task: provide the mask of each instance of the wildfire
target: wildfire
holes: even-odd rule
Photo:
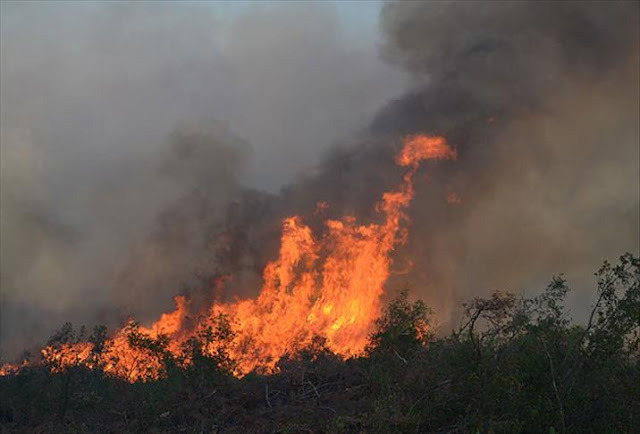
[[[412,166],[415,170],[422,160],[431,159],[449,159],[453,160],[457,159],[457,151],[449,147],[444,137],[438,136],[412,135],[406,138],[404,143],[404,147],[397,157],[396,162],[401,166]]]
[[[449,204],[454,205],[458,205],[462,203],[462,199],[454,192],[450,192],[446,197],[446,202]]]
[[[376,319],[381,311],[381,299],[392,261],[390,255],[395,247],[406,240],[407,232],[400,225],[407,217],[404,211],[413,197],[413,176],[422,160],[456,160],[457,154],[442,137],[415,135],[406,138],[396,160],[397,165],[409,168],[399,188],[385,193],[375,209],[385,217],[381,223],[358,224],[353,216],[326,221],[326,234],[317,237],[299,216],[284,219],[278,259],[267,264],[263,272],[263,286],[258,297],[224,304],[214,304],[205,315],[204,322],[224,315],[230,319],[234,336],[229,355],[237,363],[236,374],[242,375],[256,369],[271,371],[280,358],[293,349],[310,344],[315,336],[323,336],[329,349],[345,358],[363,351]],[[98,364],[108,373],[132,381],[156,378],[160,375],[159,361],[132,342],[168,338],[167,350],[173,354],[179,354],[184,344],[197,331],[186,326],[188,299],[176,296],[176,310],[165,314],[148,329],[130,322],[105,343],[98,360],[94,360],[93,344],[85,342],[42,349],[42,356],[54,370],[80,364],[92,367]],[[2,365],[0,375],[5,375],[20,369],[14,365]]]

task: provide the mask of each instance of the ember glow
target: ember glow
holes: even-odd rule
[[[384,285],[390,273],[392,250],[407,239],[407,230],[401,226],[407,219],[405,211],[413,196],[413,176],[423,160],[456,160],[457,154],[442,137],[415,135],[406,138],[396,161],[397,165],[408,168],[398,189],[385,192],[376,207],[382,218],[380,223],[358,224],[355,217],[347,216],[339,220],[326,220],[326,233],[316,236],[299,216],[287,217],[283,223],[279,255],[277,259],[267,264],[263,272],[263,286],[257,298],[240,300],[224,304],[215,303],[204,315],[203,322],[225,315],[230,321],[235,335],[229,355],[237,364],[236,375],[241,376],[253,370],[268,372],[274,369],[278,360],[288,352],[311,343],[315,336],[323,336],[329,349],[345,358],[363,352],[376,319],[381,312]],[[158,361],[151,355],[131,345],[133,340],[168,338],[168,350],[175,355],[180,354],[184,343],[198,331],[188,325],[188,299],[176,297],[176,310],[165,314],[148,328],[130,322],[106,342],[98,360],[92,360],[91,343],[83,342],[42,349],[42,357],[55,369],[63,369],[68,366],[82,364],[92,367],[98,364],[108,373],[132,381],[156,378],[160,375]],[[14,365],[4,365],[0,371],[3,376],[20,368]]]
[[[462,203],[462,201],[460,197],[454,192],[452,192],[447,195],[446,200],[447,203],[453,205],[457,205]]]

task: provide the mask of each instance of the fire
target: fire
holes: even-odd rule
[[[17,373],[21,367],[26,366],[27,366],[28,362],[24,361],[21,365],[17,364],[9,363],[7,363],[0,365],[0,376],[5,376],[11,374]]]
[[[404,167],[409,166],[413,167],[413,172],[422,160],[431,159],[446,159],[457,160],[457,151],[449,147],[444,137],[438,136],[412,135],[406,138],[402,150],[399,154],[396,159],[397,164]]]
[[[316,215],[321,213],[325,211],[329,206],[327,202],[321,201],[316,203],[316,209],[314,213]]]
[[[407,137],[396,159],[397,164],[408,169],[398,189],[384,193],[376,208],[383,218],[380,223],[358,224],[353,216],[325,221],[326,231],[322,236],[315,235],[298,215],[284,219],[278,259],[267,264],[263,272],[263,286],[257,298],[212,305],[204,319],[211,320],[223,315],[230,319],[234,336],[229,355],[237,363],[236,374],[242,375],[256,369],[268,372],[274,369],[278,360],[288,352],[311,343],[315,336],[323,336],[329,349],[345,358],[362,352],[382,307],[381,299],[392,263],[391,254],[395,247],[406,240],[407,232],[401,225],[407,218],[405,211],[413,196],[413,176],[422,160],[456,160],[457,152],[449,146],[443,137],[416,135]],[[132,381],[156,378],[161,374],[159,360],[133,344],[132,339],[139,341],[168,338],[167,351],[178,356],[186,341],[197,332],[187,326],[188,302],[184,297],[176,297],[176,310],[165,314],[148,328],[130,322],[106,342],[98,360],[94,360],[91,343],[66,344],[56,348],[48,347],[41,351],[43,358],[55,370],[81,363],[93,368],[98,363],[107,373]],[[12,365],[3,365],[0,374],[5,375],[18,369]]]
[[[462,203],[462,199],[454,192],[452,192],[447,195],[446,200],[447,203],[453,205],[457,205]]]

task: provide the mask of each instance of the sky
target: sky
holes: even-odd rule
[[[73,151],[109,158],[132,157],[138,150],[145,154],[178,122],[202,122],[206,117],[229,123],[233,130],[251,143],[255,152],[248,182],[274,191],[289,181],[299,168],[314,164],[324,147],[366,122],[374,106],[403,87],[403,74],[378,59],[379,32],[378,27],[379,2],[333,2],[326,3],[184,2],[103,3],[97,2],[3,2],[3,87],[5,91],[3,120],[4,126],[47,136],[45,147],[74,147]],[[320,108],[305,114],[298,109],[302,98],[315,98]],[[282,131],[284,124],[314,124],[314,128],[304,128],[313,136],[307,138],[300,127],[296,133]],[[276,169],[274,157],[291,159],[290,167]],[[89,129],[98,136],[89,143],[84,139]],[[263,112],[277,113],[275,120]],[[155,88],[165,86],[164,96]],[[121,153],[122,147],[129,147],[131,152]]]

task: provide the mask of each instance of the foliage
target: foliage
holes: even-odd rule
[[[445,336],[432,333],[429,310],[422,301],[410,302],[407,289],[399,293],[380,317],[363,356],[344,360],[330,352],[324,337],[315,337],[310,345],[297,348],[278,362],[276,374],[251,373],[239,380],[232,375],[236,367],[227,351],[235,335],[227,317],[221,316],[202,326],[177,357],[170,354],[166,337],[151,338],[141,333],[135,323],[128,324],[127,341],[143,355],[139,369],[152,362],[162,365],[162,376],[152,381],[130,383],[104,374],[101,367],[71,366],[63,369],[54,352],[62,346],[86,340],[92,343],[92,355],[107,351],[105,328],[96,328],[87,339],[67,323],[49,342],[50,352],[42,356],[44,363],[20,370],[18,374],[0,378],[0,423],[4,432],[151,432],[298,433],[305,432],[360,433],[368,432],[421,433],[539,432],[546,433],[636,432],[640,411],[640,258],[626,253],[615,266],[606,262],[596,274],[597,287],[596,300],[586,325],[573,325],[563,304],[569,288],[563,277],[555,277],[541,294],[531,299],[501,292],[466,302],[460,327]]]
[[[199,328],[195,336],[187,340],[182,349],[183,355],[181,361],[182,366],[185,367],[187,376],[198,379],[203,376],[222,375],[231,375],[236,368],[236,364],[231,358],[229,354],[229,348],[235,336],[227,316],[221,314],[213,318],[200,323]]]
[[[429,336],[429,318],[432,311],[420,300],[413,303],[408,302],[408,289],[404,288],[389,305],[383,314],[376,322],[376,329],[371,336],[366,351],[369,355],[385,354],[389,355],[394,354],[402,360],[403,357],[399,355],[399,351],[406,352],[407,357],[418,351],[426,343]]]

